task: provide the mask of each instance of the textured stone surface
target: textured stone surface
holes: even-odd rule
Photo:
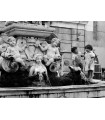
[[[0,97],[9,98],[90,98],[105,97],[105,84],[95,84],[91,85],[73,85],[69,86],[55,87],[35,87],[19,88],[0,88]]]

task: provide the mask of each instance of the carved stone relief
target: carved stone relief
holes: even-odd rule
[[[38,78],[40,82],[43,81],[44,78],[49,85],[50,85],[48,71],[53,72],[58,72],[60,68],[60,57],[59,46],[58,48],[59,41],[57,38],[53,38],[50,40],[48,40],[52,42],[51,43],[47,43],[46,39],[53,31],[52,29],[41,27],[38,28],[38,26],[36,27],[31,28],[31,30],[27,32],[27,26],[24,26],[25,30],[23,29],[21,30],[26,32],[25,34],[13,35],[10,34],[11,31],[4,33],[1,34],[0,37],[0,72],[1,70],[3,74],[7,74],[8,78],[3,76],[3,79],[7,80],[11,80],[11,76],[10,78],[9,74],[13,73],[12,75],[18,82],[18,79],[24,79],[25,80],[27,78],[23,78],[27,76],[28,76],[28,80],[32,78],[30,77],[38,76]],[[14,23],[28,25],[42,25],[42,21],[24,21],[10,21],[5,24],[7,26],[8,26]],[[19,29],[21,34],[21,32],[18,25],[17,30],[17,34],[18,32]],[[32,35],[30,32],[32,30],[35,29]],[[13,76],[13,74],[18,74],[17,76]],[[20,28],[22,27],[20,24]],[[6,30],[2,31],[4,32]],[[11,25],[10,28],[11,30]],[[17,77],[20,76],[19,78]],[[38,33],[38,37],[37,35]],[[21,76],[25,76],[23,77]],[[34,77],[33,79],[35,79]],[[45,26],[45,23],[44,24]],[[22,73],[23,71],[23,74]]]
[[[57,45],[58,43],[58,39],[52,40],[51,44],[49,44],[45,41],[41,41],[40,38],[28,37],[20,37],[22,36],[15,38],[12,36],[8,36],[5,34],[3,34],[0,39],[2,41],[0,47],[1,58],[2,56],[3,58],[4,59],[9,60],[11,57],[14,58],[14,61],[22,65],[23,66],[32,66],[33,63],[35,63],[36,57],[37,55],[41,55],[42,56],[42,60],[46,60],[44,59],[46,56],[47,61],[49,64],[47,65],[46,61],[44,61],[47,66],[48,66],[52,63],[53,63],[55,59],[59,59],[60,55]],[[7,65],[9,67],[10,67],[8,62],[8,65],[7,62],[8,61],[5,61]],[[7,68],[7,67],[5,68],[6,70]],[[28,65],[27,63],[28,61]],[[4,69],[4,67],[2,68]],[[8,71],[9,73],[9,70]]]

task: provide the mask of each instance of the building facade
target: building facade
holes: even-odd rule
[[[86,35],[87,31],[91,31],[93,30],[92,27],[90,27],[92,23],[87,21],[64,21],[66,22],[62,21],[64,22],[60,21],[62,22],[58,21],[60,22],[56,21],[58,22],[52,22],[51,27],[57,28],[56,29],[55,33],[56,33],[61,42],[60,44],[60,48],[62,56],[62,74],[65,73],[67,73],[69,70],[68,66],[66,66],[67,61],[70,65],[71,63],[71,57],[72,59],[71,48],[75,46],[77,46],[78,47],[80,52],[83,53],[84,53],[84,47],[86,44],[87,39]]]

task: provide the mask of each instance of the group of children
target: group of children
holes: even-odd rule
[[[82,54],[79,52],[77,47],[73,47],[71,50],[72,54],[72,65],[75,67],[80,67],[82,72],[84,72],[89,81],[91,82],[93,78],[94,72],[94,63],[95,55],[93,51],[93,47],[90,45],[86,45],[85,48],[85,54]],[[84,58],[84,62],[82,58],[82,56]]]

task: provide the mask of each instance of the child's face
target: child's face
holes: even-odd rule
[[[89,49],[85,49],[86,52],[90,52],[90,50]]]
[[[77,50],[76,48],[75,53],[78,54],[78,49]]]

